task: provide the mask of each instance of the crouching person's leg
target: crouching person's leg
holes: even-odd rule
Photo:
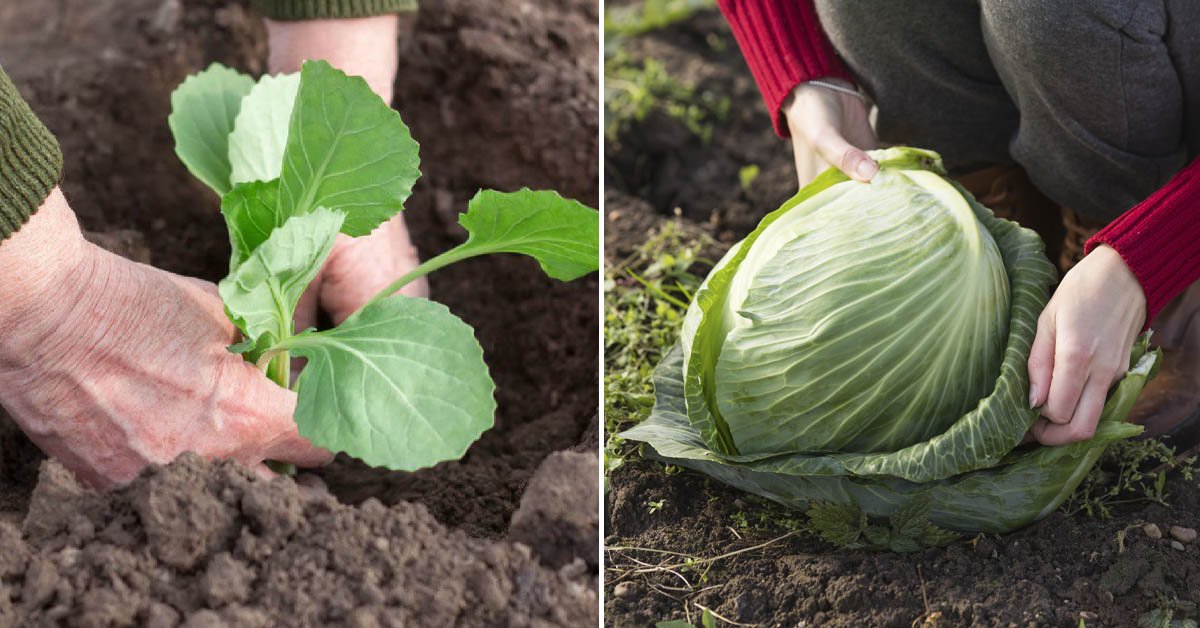
[[[973,3],[950,0],[898,0],[864,3],[816,0],[819,19],[830,40],[860,84],[877,104],[876,134],[883,143],[913,145],[938,151],[953,174],[1011,161],[1007,155],[1008,143],[1017,126],[1018,114],[988,56],[981,29],[979,7]]]
[[[1048,253],[1056,258],[1063,231],[1058,207],[1041,193],[1009,155],[1009,145],[1018,128],[1019,114],[990,57],[984,39],[979,5],[973,2],[896,0],[885,3],[853,3],[818,0],[816,4],[824,27],[836,49],[877,104],[876,132],[882,143],[905,144],[938,150],[952,175],[983,203],[1000,217],[1016,221],[1039,232],[1048,244]]]

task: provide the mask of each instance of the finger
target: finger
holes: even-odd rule
[[[203,279],[170,273],[172,280],[184,287],[197,290],[202,293],[211,297],[220,298],[217,285]]]
[[[289,463],[302,467],[319,466],[327,463],[334,457],[331,452],[317,447],[299,434],[294,418],[297,399],[296,394],[265,379],[259,375],[243,393],[246,405],[258,409],[262,417],[255,427],[256,442],[260,444],[257,450],[259,458]],[[257,373],[256,368],[245,365]]]
[[[294,422],[287,431],[281,435],[266,448],[266,458],[290,463],[300,467],[318,467],[327,464],[333,460],[334,456],[332,452],[316,446],[299,434]]]
[[[1057,339],[1055,350],[1053,370],[1046,403],[1041,407],[1041,415],[1055,423],[1068,424],[1074,415],[1091,367],[1091,362],[1094,354],[1069,338],[1062,337]]]
[[[316,328],[318,323],[318,313],[320,293],[320,288],[323,278],[319,275],[300,297],[293,316],[294,326],[294,332],[298,333],[311,328]]]
[[[810,182],[828,167],[807,141],[801,137],[798,133],[794,133],[792,145],[793,151],[793,158],[795,163],[798,185],[802,188]]]
[[[260,462],[256,464],[249,465],[249,468],[261,479],[268,481],[272,480],[278,475],[268,467],[265,463]]]
[[[1036,333],[1027,363],[1030,384],[1029,397],[1030,408],[1037,408],[1045,404],[1050,389],[1052,370],[1054,366],[1054,356],[1056,333],[1052,310],[1047,309],[1038,320]]]
[[[850,144],[840,133],[830,126],[824,126],[817,130],[811,140],[812,145],[818,154],[826,161],[853,179],[863,182],[869,182],[878,171],[878,165],[868,156],[866,152]]]
[[[1047,428],[1052,425],[1057,425],[1047,420],[1045,417],[1039,416],[1035,421],[1026,434],[1022,441],[1022,444],[1030,442],[1031,438],[1040,443],[1042,436]]]
[[[879,143],[870,122],[866,107],[860,103],[858,114],[849,116],[844,128],[844,138],[852,145],[863,150],[878,149]]]
[[[1110,383],[1110,387],[1118,381],[1123,378],[1126,373],[1133,366],[1130,364],[1131,354],[1132,342],[1123,345],[1123,350],[1119,359],[1115,364]]]
[[[1078,401],[1074,414],[1067,424],[1049,423],[1036,434],[1040,443],[1049,446],[1063,445],[1088,440],[1094,435],[1104,405],[1109,384],[1109,376],[1105,375],[1089,378]]]

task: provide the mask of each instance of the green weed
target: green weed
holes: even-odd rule
[[[928,520],[930,503],[914,500],[899,509],[885,522],[877,522],[850,504],[813,503],[806,512],[809,518],[809,530],[834,546],[847,549],[889,550],[896,552],[914,552],[923,548],[943,546],[961,539],[958,534],[932,525]]]
[[[1177,471],[1189,482],[1197,471],[1197,461],[1195,457],[1182,460],[1175,458],[1173,449],[1160,440],[1154,439],[1119,441],[1106,451],[1100,463],[1092,469],[1070,498],[1064,503],[1062,510],[1069,516],[1082,512],[1091,517],[1110,518],[1113,506],[1147,501],[1167,505],[1166,479],[1169,472]]]
[[[676,222],[667,222],[628,258],[605,270],[605,429],[606,433],[605,464],[606,477],[623,464],[626,453],[623,441],[614,434],[645,419],[653,406],[652,372],[664,354],[677,341],[678,331],[691,298],[712,262],[701,258],[699,253],[713,242],[707,236],[686,234]]]
[[[654,111],[661,111],[671,118],[678,120],[694,135],[706,143],[711,140],[714,124],[727,120],[730,109],[730,99],[726,96],[719,96],[707,90],[697,90],[694,85],[681,82],[669,73],[663,63],[655,59],[635,60],[623,52],[618,52],[611,58],[606,60],[605,78],[605,135],[608,142],[615,143],[621,134],[634,123],[642,121]]]
[[[715,0],[643,0],[645,1],[623,5],[605,7],[604,28],[605,36],[634,36],[661,29],[690,17],[698,11],[710,9],[717,7]]]

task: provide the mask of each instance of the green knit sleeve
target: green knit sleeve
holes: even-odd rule
[[[6,73],[0,67],[0,241],[5,240],[22,226],[43,202],[60,179],[62,171],[62,153],[56,138],[39,120],[22,97]]]
[[[276,20],[297,20],[323,18],[348,18],[373,16],[391,13],[404,13],[417,11],[417,0],[252,0],[253,6],[266,17]]]

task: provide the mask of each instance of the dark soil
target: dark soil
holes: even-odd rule
[[[654,58],[663,62],[674,79],[695,86],[697,94],[708,92],[731,99],[728,119],[715,123],[710,143],[705,143],[681,122],[660,111],[653,111],[643,122],[635,122],[605,151],[606,205],[605,256],[619,260],[644,241],[646,230],[658,219],[675,215],[676,209],[685,221],[706,226],[721,242],[731,244],[754,228],[765,212],[775,208],[796,192],[796,177],[789,145],[774,135],[753,80],[721,16],[714,11],[700,13],[682,24],[623,41],[622,48],[636,58]],[[756,164],[761,172],[747,189],[739,184],[739,169]]]
[[[422,505],[403,502],[388,508],[373,498],[356,507],[344,505],[324,491],[304,491],[286,476],[267,483],[234,462],[209,463],[187,453],[167,467],[156,469],[109,495],[100,496],[80,487],[69,472],[51,460],[44,465],[22,529],[0,521],[0,625],[11,625],[18,619],[32,626],[64,621],[81,626],[145,625],[150,626],[285,626],[520,625],[578,626],[596,622],[596,593],[586,576],[588,568],[581,559],[553,571],[542,566],[527,546],[473,538],[440,525]]]
[[[696,571],[677,570],[692,586],[670,573],[636,573],[636,560],[658,565],[665,555],[643,551],[607,551],[604,616],[611,625],[646,626],[660,620],[689,618],[698,625],[701,605],[740,625],[783,626],[908,626],[912,625],[989,626],[1079,626],[1132,626],[1154,609],[1173,609],[1175,619],[1200,617],[1200,545],[1192,543],[1175,550],[1167,533],[1171,524],[1195,528],[1200,522],[1200,482],[1174,477],[1167,482],[1169,508],[1145,503],[1122,506],[1107,520],[1057,514],[1031,527],[1003,537],[992,536],[911,554],[853,552],[832,548],[804,532],[714,563],[702,581]],[[727,248],[797,190],[789,143],[775,137],[747,67],[718,12],[708,11],[661,30],[625,41],[625,49],[636,57],[652,56],[662,61],[675,78],[731,98],[730,119],[716,127],[707,145],[668,115],[654,115],[624,132],[606,153],[606,256],[616,261],[645,241],[647,232],[668,220],[680,220],[690,229],[704,229]],[[609,476],[605,520],[606,545],[664,550],[705,559],[762,544],[788,533],[781,519],[798,515],[688,471],[669,475],[658,462],[631,459]],[[739,185],[738,169],[747,164],[758,164],[762,173],[746,190]],[[1137,523],[1157,523],[1164,538],[1152,540]]]
[[[295,626],[350,622],[355,607],[366,607],[356,625],[445,624],[562,624],[595,623],[595,500],[581,501],[595,481],[595,458],[553,463],[560,485],[572,487],[574,511],[555,510],[555,491],[524,491],[546,457],[560,450],[594,451],[597,441],[597,284],[594,276],[568,284],[547,280],[532,260],[505,256],[467,261],[431,276],[433,296],[475,327],[497,384],[497,423],[460,461],[410,474],[377,472],[345,458],[317,472],[344,506],[304,504],[301,529],[331,536],[266,535],[254,549],[241,546],[244,528],[260,536],[240,494],[262,490],[226,466],[185,465],[151,472],[134,486],[105,497],[86,497],[91,528],[119,530],[114,537],[49,534],[24,539],[27,551],[57,565],[53,578],[45,569],[15,568],[0,582],[0,626],[10,597],[17,617],[44,619],[63,611],[81,623],[105,624],[106,612],[134,613],[137,624],[167,614],[161,603],[201,626],[220,622],[197,608],[248,614],[226,623],[251,624],[254,615]],[[164,269],[216,281],[227,271],[228,245],[215,196],[189,175],[175,157],[167,123],[170,92],[188,75],[216,61],[256,75],[265,69],[265,38],[259,18],[237,0],[66,0],[50,3],[21,0],[0,5],[0,61],[41,118],[60,139],[66,161],[63,189],[92,239]],[[448,0],[424,6],[402,48],[396,104],[420,145],[424,173],[405,212],[418,248],[426,258],[450,247],[464,236],[455,218],[478,188],[553,188],[594,207],[598,204],[597,9],[594,0],[563,0],[535,5],[519,1]],[[182,504],[184,491],[209,494],[206,513],[225,522],[189,567],[179,567],[156,553],[152,527],[137,504],[151,488]],[[44,494],[53,470],[38,481],[39,453],[0,412],[0,521],[36,530],[45,512],[27,513],[31,495]],[[196,597],[205,570],[225,570],[209,580],[244,581],[251,595],[243,600]],[[547,542],[530,550],[505,540],[524,494],[529,513],[512,533],[525,543]],[[1,560],[15,544],[11,528],[0,528]],[[104,611],[112,595],[142,600]],[[376,589],[357,599],[355,591],[374,578]],[[163,578],[182,587],[176,597],[168,597]],[[376,537],[385,539],[392,550],[369,550]],[[285,593],[314,589],[307,602]],[[485,560],[496,576],[492,584],[479,561]],[[469,591],[484,591],[492,600],[475,599]]]
[[[911,554],[838,550],[802,533],[765,547],[716,562],[698,589],[709,588],[691,597],[663,587],[679,587],[682,583],[670,574],[637,575],[628,572],[635,566],[627,556],[657,564],[662,557],[644,552],[608,552],[605,585],[605,618],[611,625],[644,626],[659,620],[683,616],[684,599],[695,617],[697,603],[740,623],[768,626],[909,626],[931,617],[931,625],[968,626],[1078,626],[1082,616],[1089,626],[1135,626],[1142,615],[1159,608],[1176,608],[1175,618],[1196,617],[1200,602],[1200,545],[1193,543],[1174,549],[1168,531],[1171,524],[1195,528],[1200,521],[1200,482],[1176,478],[1168,483],[1170,507],[1127,508],[1108,520],[1058,514],[1006,537],[983,536],[970,541]],[[758,511],[787,512],[690,471],[668,477],[659,463],[642,461],[626,464],[611,475],[606,502],[606,545],[651,548],[708,558],[764,543],[788,532],[772,524],[750,530],[737,528],[742,515],[755,524]],[[1159,526],[1163,538],[1152,539],[1137,525],[1148,521]],[[647,503],[661,500],[663,508],[651,514]]]

